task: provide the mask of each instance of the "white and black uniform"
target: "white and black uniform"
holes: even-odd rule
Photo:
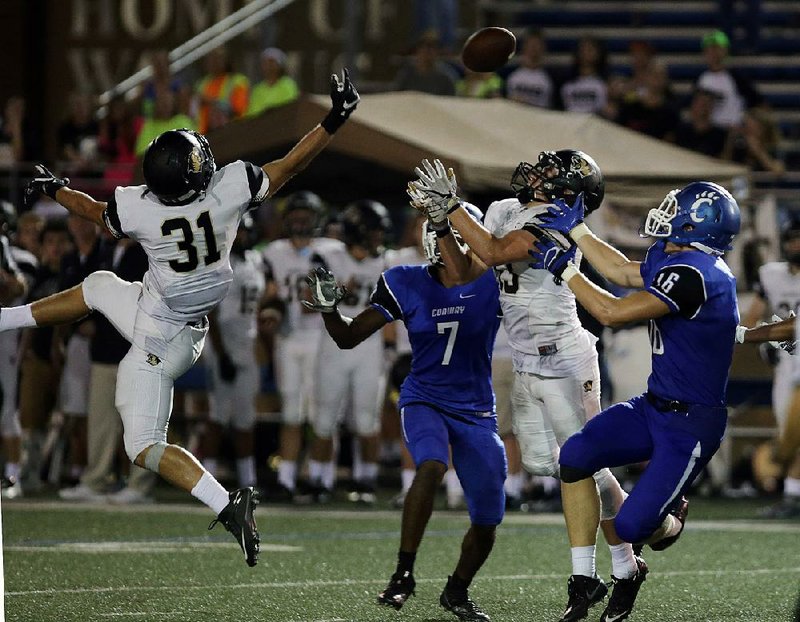
[[[759,267],[759,279],[756,285],[757,294],[768,304],[770,314],[774,314],[786,319],[790,312],[797,309],[800,302],[800,273],[791,273],[789,262],[770,262]],[[777,350],[778,360],[774,373],[772,395],[773,410],[780,432],[784,431],[792,397],[794,384],[800,377],[793,369],[794,357],[782,349]]]
[[[527,261],[495,267],[499,284],[504,327],[507,333],[515,373],[512,390],[512,426],[520,446],[524,467],[534,475],[557,476],[559,447],[567,438],[581,429],[588,419],[600,411],[600,382],[595,337],[582,327],[577,316],[575,296],[565,284],[557,284],[549,271],[530,268]],[[548,209],[547,203],[525,208],[514,198],[491,203],[485,217],[485,227],[497,237],[502,237],[512,231],[525,229],[535,222],[534,217]]]
[[[285,306],[285,313],[274,344],[276,378],[281,397],[283,422],[292,425],[299,425],[306,421],[312,420],[316,411],[315,394],[316,367],[320,341],[323,333],[322,321],[319,314],[305,309],[300,302],[308,293],[308,286],[305,279],[312,268],[311,257],[325,248],[340,246],[342,242],[327,238],[314,238],[306,248],[298,249],[287,239],[274,240],[263,249],[267,278],[277,286],[278,297]]]
[[[246,250],[243,255],[232,253],[230,259],[233,272],[233,280],[227,294],[217,307],[217,325],[225,351],[236,367],[236,375],[232,382],[225,382],[220,375],[218,358],[211,342],[206,350],[210,366],[212,389],[210,395],[210,419],[221,425],[231,424],[235,429],[244,431],[252,429],[255,421],[255,400],[259,387],[259,369],[255,354],[255,343],[257,335],[257,313],[266,282],[262,254],[254,250]]]
[[[17,404],[19,369],[19,343],[21,330],[0,332],[0,437],[21,437],[21,428]],[[29,286],[33,283],[38,266],[38,261],[33,254],[23,249],[9,245],[6,236],[0,236],[0,252],[4,253],[4,262],[6,270],[26,280]],[[12,305],[24,304],[24,297],[11,302]]]
[[[122,417],[126,452],[133,461],[142,450],[157,442],[166,442],[168,421],[171,411],[174,380],[191,367],[201,353],[207,329],[206,314],[226,296],[233,278],[229,255],[242,215],[265,199],[270,179],[254,164],[237,161],[214,172],[205,195],[184,206],[165,206],[144,186],[118,187],[104,214],[105,223],[114,235],[130,237],[140,243],[148,258],[148,269],[142,282],[129,283],[108,272],[95,272],[84,281],[83,290],[87,306],[104,314],[132,345],[119,366],[116,396],[116,405]]]
[[[370,436],[378,433],[380,426],[380,409],[385,393],[385,376],[382,332],[378,331],[351,350],[341,350],[327,333],[323,335],[320,345],[317,376],[317,398],[318,412],[314,420],[314,432],[321,438],[331,438],[345,415],[348,403],[352,405],[352,431],[360,436]],[[339,282],[347,287],[347,295],[337,307],[344,316],[355,317],[370,304],[370,296],[379,277],[386,268],[386,261],[383,254],[358,261],[342,246],[324,250],[315,257],[314,263],[328,268]]]

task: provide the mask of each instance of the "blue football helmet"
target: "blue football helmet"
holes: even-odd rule
[[[681,189],[676,189],[669,192],[658,208],[654,208],[649,211],[643,229],[645,235],[665,239],[676,244],[688,245],[710,254],[721,255],[732,248],[732,241],[740,229],[740,211],[737,202],[725,188],[712,182],[700,181],[691,183]]]
[[[422,233],[423,250],[426,257],[431,265],[444,265],[441,254],[438,247],[438,239],[435,231],[430,225],[427,218],[423,224]],[[479,223],[482,222],[483,215],[479,208],[467,202],[460,203],[470,216]],[[452,232],[460,248],[466,253],[468,247],[456,229],[452,226]]]

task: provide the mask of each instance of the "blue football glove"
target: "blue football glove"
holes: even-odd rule
[[[571,206],[561,199],[556,199],[552,205],[543,213],[536,217],[537,222],[542,228],[557,231],[566,236],[578,225],[583,222],[585,213],[584,202],[584,195],[580,192]]]
[[[535,269],[545,269],[552,273],[556,284],[560,284],[562,280],[562,274],[567,267],[575,258],[577,246],[573,245],[566,249],[562,247],[553,240],[545,237],[542,237],[534,242],[535,250],[527,251],[533,260],[528,265]]]

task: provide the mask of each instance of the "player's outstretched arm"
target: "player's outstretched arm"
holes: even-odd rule
[[[736,340],[739,343],[757,343],[771,341],[781,342],[790,341],[794,342],[795,336],[795,327],[796,317],[791,317],[784,320],[766,324],[753,328],[747,328],[744,326],[737,327]]]
[[[105,228],[103,214],[107,206],[105,202],[97,201],[85,193],[68,188],[70,179],[57,177],[42,164],[36,165],[37,175],[28,183],[25,193],[26,204],[30,204],[35,194],[40,193],[45,194],[63,206],[71,213]]]
[[[265,164],[262,168],[269,178],[270,182],[268,196],[272,196],[290,179],[305,168],[331,141],[334,133],[343,125],[356,108],[360,100],[360,96],[351,81],[347,69],[344,69],[341,80],[335,73],[331,77],[331,88],[330,92],[332,107],[330,111],[323,121],[302,138],[283,158]]]

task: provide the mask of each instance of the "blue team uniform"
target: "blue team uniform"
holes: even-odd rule
[[[720,257],[696,250],[667,254],[664,250],[666,242],[660,241],[651,246],[640,269],[645,289],[666,303],[671,313],[651,321],[649,330],[652,350],[652,367],[647,393],[609,408],[590,420],[582,431],[567,440],[560,453],[560,464],[592,473],[604,467],[613,467],[650,460],[649,465],[614,520],[619,537],[628,542],[642,542],[659,527],[665,516],[719,448],[727,422],[726,387],[733,353],[735,330],[739,320],[735,278]]]
[[[464,491],[472,523],[479,525],[495,525],[501,523],[505,504],[504,483],[506,475],[506,458],[503,445],[498,435],[491,378],[491,358],[495,337],[501,320],[498,287],[492,272],[488,271],[472,283],[446,288],[433,277],[428,266],[397,266],[383,273],[371,298],[372,305],[389,321],[402,320],[406,325],[412,350],[411,371],[401,386],[399,400],[404,438],[416,465],[432,459],[448,465],[451,448],[453,463]]]

